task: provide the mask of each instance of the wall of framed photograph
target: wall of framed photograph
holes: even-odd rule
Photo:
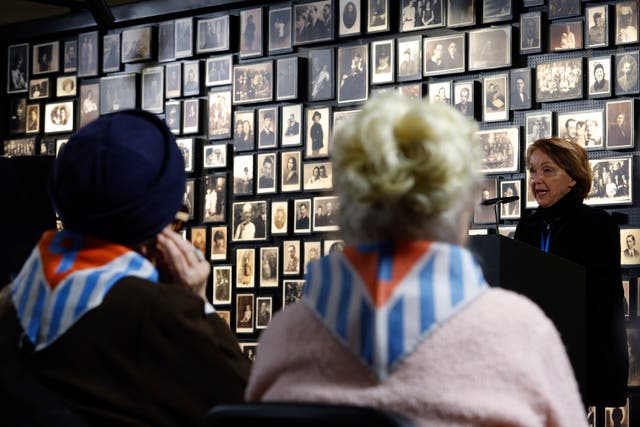
[[[479,122],[479,139],[487,181],[479,197],[519,195],[520,200],[500,207],[497,219],[493,209],[477,209],[472,229],[483,232],[499,223],[506,230],[537,207],[527,185],[526,148],[537,139],[555,135],[578,142],[587,148],[595,183],[586,202],[621,215],[625,227],[640,229],[640,201],[633,187],[639,151],[636,113],[639,95],[639,0],[588,2],[577,0],[474,1],[470,0],[299,0],[262,2],[231,2],[168,14],[161,11],[145,20],[120,23],[118,28],[104,31],[91,27],[63,31],[51,24],[51,34],[30,40],[17,35],[5,43],[7,70],[2,155],[54,155],[72,133],[100,115],[128,108],[144,108],[163,118],[178,140],[189,179],[184,199],[191,216],[186,237],[203,245],[213,264],[209,293],[212,302],[249,350],[276,311],[301,298],[307,262],[342,247],[335,212],[340,204],[332,192],[331,134],[374,94],[390,91],[450,104],[462,114]],[[623,264],[629,276],[640,267],[640,262]],[[147,2],[153,11],[155,0]]]

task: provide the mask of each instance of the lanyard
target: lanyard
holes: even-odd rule
[[[540,249],[545,252],[548,252],[549,245],[551,232],[550,229],[545,239],[544,227],[541,233],[541,240]]]

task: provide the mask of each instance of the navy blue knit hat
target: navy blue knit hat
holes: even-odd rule
[[[173,220],[182,203],[185,185],[184,159],[175,142],[175,138],[163,121],[152,114],[141,110],[128,110],[99,117],[75,133],[61,150],[52,170],[49,193],[65,228],[112,242],[128,245],[140,243],[152,238]]]

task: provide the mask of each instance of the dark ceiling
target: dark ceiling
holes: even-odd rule
[[[2,14],[0,14],[0,25],[5,25],[59,16],[81,11],[87,10],[85,1],[79,0],[34,0],[30,1],[22,0],[2,0]],[[114,6],[131,3],[136,3],[144,0],[104,0],[108,6]]]

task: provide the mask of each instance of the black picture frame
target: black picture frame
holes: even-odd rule
[[[507,72],[483,77],[483,113],[482,117],[484,122],[490,122],[505,121],[509,119],[510,99],[509,73],[505,73]]]
[[[367,23],[366,30],[368,34],[390,31],[389,6],[389,0],[368,0],[367,17]]]
[[[589,98],[596,98],[609,97],[612,95],[613,91],[611,79],[612,61],[611,55],[607,55],[606,56],[590,57],[587,62],[588,76],[587,94]]]
[[[308,71],[309,75],[308,80],[309,84],[308,93],[308,97],[310,101],[318,101],[334,99],[334,83],[335,79],[334,72],[334,52],[333,48],[325,48],[323,49],[313,49],[308,52],[308,58],[309,64]]]
[[[637,43],[639,39],[638,28],[638,2],[634,0],[632,1],[626,1],[616,2],[615,7],[616,17],[615,36],[615,45],[624,45]]]
[[[269,102],[273,100],[273,60],[268,61],[262,61],[249,64],[235,65],[233,69],[233,105],[252,103],[265,102]]]
[[[164,66],[155,66],[153,67],[144,67],[141,74],[142,86],[142,100],[141,104],[142,108],[150,112],[158,114],[164,112]]]
[[[482,11],[482,23],[492,23],[497,22],[506,21],[511,19],[513,15],[513,7],[512,0],[496,0],[492,1],[484,1]]]
[[[468,70],[473,71],[500,68],[511,66],[512,26],[506,25],[468,31],[469,56],[468,63]]]
[[[583,20],[577,21],[550,22],[549,26],[549,51],[554,52],[582,49],[583,47]]]
[[[153,58],[152,39],[152,27],[147,26],[145,27],[140,27],[124,29],[121,34],[122,42],[121,53],[122,63],[130,63],[142,61],[148,61]]]
[[[294,20],[293,44],[294,46],[325,41],[331,41],[334,37],[333,0],[322,0],[318,1],[307,1],[293,6]],[[328,16],[324,15],[328,12]]]
[[[197,46],[196,53],[200,54],[204,53],[219,52],[229,50],[230,46],[230,19],[228,14],[226,14],[204,19],[197,20]]]
[[[362,13],[361,4],[361,0],[338,0],[338,37],[346,37],[359,35],[362,33],[361,28],[361,19]]]
[[[158,24],[158,62],[166,62],[175,60],[175,24],[173,20],[169,21],[165,21]]]
[[[487,130],[480,130],[477,134],[482,153],[482,162],[481,171],[486,174],[498,174],[519,172],[520,146],[520,136],[519,127],[506,127]],[[497,151],[503,154],[500,156],[496,156]]]
[[[309,106],[305,108],[305,121],[306,125],[305,140],[305,159],[326,157],[330,154],[330,149],[331,119],[331,110],[329,106]]]
[[[74,130],[74,120],[75,116],[74,107],[74,101],[64,101],[60,102],[53,102],[45,105],[44,126],[44,134],[71,132]]]
[[[228,228],[225,224],[224,226],[214,226],[210,228],[211,243],[210,258],[213,261],[227,261],[228,245]],[[218,303],[222,303],[229,304],[231,292],[230,290],[231,282],[231,266],[219,266],[228,269],[229,275],[229,282],[226,284],[229,288],[228,293],[228,302],[221,302],[221,298],[217,297],[214,290],[214,305],[218,300]],[[215,265],[213,270],[214,280],[214,288],[215,290],[216,279],[216,267]]]
[[[231,138],[231,114],[232,110],[231,95],[231,90],[228,86],[223,88],[215,88],[210,90],[207,97],[208,101],[208,137],[213,140],[218,139],[227,139]]]
[[[370,81],[372,85],[389,83],[393,83],[395,80],[395,39],[386,39],[384,40],[371,41],[371,54],[370,63],[371,71],[370,73],[371,77]]]
[[[303,187],[304,191],[331,191],[333,188],[333,173],[332,162],[328,160],[322,161],[312,161],[314,162],[305,161],[303,167]]]
[[[278,144],[278,140],[277,135],[279,134],[278,125],[279,122],[278,117],[278,108],[274,106],[257,109],[257,116],[258,142],[258,149],[267,149],[276,148]]]
[[[549,19],[554,19],[570,17],[575,16],[579,16],[581,12],[581,0],[549,0],[548,13]]]
[[[606,157],[594,159],[589,159],[593,180],[591,191],[584,200],[585,204],[590,206],[615,205],[628,205],[633,203],[634,178],[634,164],[632,155],[624,155],[626,156]],[[604,179],[606,169],[612,175],[619,175],[620,179],[613,178],[614,186],[608,185]]]
[[[256,194],[271,194],[276,193],[277,187],[277,181],[276,177],[279,175],[277,167],[277,153],[273,152],[266,153],[261,153],[257,155],[257,164],[258,174],[256,190]]]
[[[368,44],[338,47],[338,72],[339,80],[337,90],[337,98],[338,104],[347,104],[366,101],[368,97],[369,69],[369,58]]]
[[[272,200],[270,203],[271,218],[270,233],[273,236],[281,236],[289,234],[289,202],[286,200]]]
[[[293,213],[293,234],[307,234],[311,232],[311,218],[312,214],[311,205],[311,198],[306,198],[304,199],[294,199],[293,204],[294,205],[292,215]]]
[[[220,173],[208,174],[203,178],[202,193],[202,222],[206,224],[215,223],[227,223],[228,191],[228,176],[225,171]]]
[[[196,134],[201,132],[201,102],[200,98],[191,98],[189,99],[183,99],[183,106],[182,129],[182,134]]]
[[[280,139],[282,147],[298,146],[302,144],[302,138],[304,131],[304,125],[302,109],[302,104],[293,104],[289,105],[283,105],[281,108],[281,123],[280,127],[281,131],[281,137]]]
[[[39,133],[40,129],[40,104],[26,104],[26,116],[25,133],[30,134]]]
[[[564,112],[556,114],[556,127],[558,135],[583,147],[587,151],[604,149],[604,131],[605,126],[604,119],[604,109],[593,109],[591,110],[585,110]]]
[[[136,73],[125,73],[121,74],[100,77],[100,115],[126,109],[135,108],[137,103],[137,78]]]
[[[190,57],[193,55],[193,18],[189,17],[174,20],[175,29],[174,34],[174,45],[175,49],[174,54],[175,59]]]
[[[179,62],[173,62],[165,64],[165,76],[166,80],[165,85],[165,96],[167,99],[178,98],[182,96],[182,64]]]
[[[475,25],[476,21],[476,17],[474,0],[447,0],[447,27],[452,28]]]
[[[583,96],[583,58],[575,58],[559,60],[537,64],[536,69],[536,86],[535,97],[537,102],[543,102],[576,99],[581,99]],[[557,85],[555,74],[561,73],[561,82],[564,82],[562,89]]]
[[[500,191],[500,197],[510,197],[517,196],[519,199],[509,203],[500,203],[500,211],[499,215],[501,220],[512,220],[521,218],[522,182],[520,179],[503,179],[499,181]]]
[[[401,82],[405,81],[418,80],[422,78],[422,36],[409,36],[396,39],[397,43],[397,81]]]
[[[12,45],[7,48],[7,94],[28,92],[29,88],[28,72],[29,68],[29,43],[24,43],[22,44]]]
[[[226,168],[228,165],[229,152],[228,147],[226,143],[216,143],[212,144],[203,144],[203,169]]]
[[[194,168],[194,144],[195,146],[194,138],[190,137],[182,137],[180,138],[176,138],[176,143],[184,158],[185,166],[184,170],[188,173],[193,172]]]
[[[266,222],[267,200],[252,200],[250,201],[234,202],[232,205],[232,226],[234,231],[232,240],[235,242],[248,241],[263,241],[267,240],[267,231]],[[252,227],[248,224],[254,224]],[[251,228],[253,228],[253,232],[251,232]]]
[[[56,77],[56,97],[59,98],[71,96],[76,96],[77,92],[77,80],[76,75],[61,75]]]
[[[254,299],[255,298],[253,294],[236,294],[236,312],[235,333],[253,333],[254,329],[253,325]],[[240,274],[239,274],[238,270],[242,268],[240,263],[236,262],[236,279],[236,287],[242,287],[238,282]],[[251,287],[254,287],[253,282],[255,259],[255,252],[253,255],[253,262],[250,269],[251,271]],[[236,251],[239,252],[243,250],[239,249]]]
[[[214,265],[212,270],[213,282],[213,293],[212,291],[213,298],[212,302],[216,305],[226,305],[231,304],[232,288],[232,267],[229,265]],[[226,260],[226,243],[225,246],[225,251],[224,258],[215,258],[215,260]],[[225,242],[226,240],[226,231],[225,233]]]
[[[525,54],[538,53],[542,51],[542,37],[541,28],[542,16],[541,12],[529,12],[520,14],[520,41],[519,50],[520,54]]]
[[[79,123],[78,127],[80,128],[91,122],[99,117],[100,93],[100,83],[84,83],[80,85],[79,116]]]
[[[165,102],[165,121],[168,127],[173,134],[179,135],[181,131],[182,127],[182,102],[179,100],[171,100]]]
[[[532,106],[532,73],[530,68],[510,69],[510,106],[511,110],[521,110],[530,109]]]
[[[615,55],[615,70],[616,76],[615,95],[628,95],[640,93],[640,87],[638,83],[638,65],[640,61],[639,56],[639,50],[629,51]]]
[[[254,166],[254,156],[251,154],[243,154],[240,155],[236,154],[233,161],[233,195],[235,196],[254,195],[254,190],[255,173]]]
[[[263,55],[263,40],[262,36],[263,32],[263,7],[257,7],[259,8],[244,9],[240,11],[240,41],[239,58],[245,58],[258,57]]]
[[[445,11],[441,0],[433,5],[430,1],[418,4],[413,0],[402,0],[400,3],[399,32],[407,32],[441,27],[445,25]],[[421,9],[417,8],[421,5]]]
[[[609,150],[630,149],[634,148],[635,136],[636,128],[635,112],[636,102],[632,99],[622,99],[618,100],[612,100],[605,103],[605,121],[607,128],[605,144],[605,148]]]
[[[589,5],[585,9],[585,40],[584,47],[587,49],[599,48],[609,46],[609,7],[605,4]]]
[[[436,37],[427,37],[423,39],[423,54],[424,58],[423,71],[423,76],[431,76],[464,72],[466,64],[465,57],[465,33]]]
[[[120,47],[121,45],[120,34],[108,34],[103,36],[102,65],[102,70],[104,73],[120,71],[121,66],[120,61],[121,56]]]
[[[295,56],[294,57],[280,58],[276,60],[276,68],[277,72],[276,85],[276,101],[293,100],[298,99],[299,93],[299,86],[298,75],[300,67],[299,62],[299,57]]]
[[[549,138],[553,135],[553,111],[545,111],[539,110],[537,111],[529,111],[525,113],[525,153],[529,146],[538,139]]]
[[[29,80],[29,99],[42,99],[50,97],[50,79],[47,77],[44,78],[32,79]]]
[[[339,201],[338,196],[318,196],[313,198],[313,223],[312,228],[314,232],[339,231],[338,217]]]
[[[201,89],[200,74],[200,60],[193,60],[191,61],[184,61],[182,64],[183,68],[182,77],[183,75],[182,84],[182,96],[195,96],[200,95]]]
[[[302,154],[300,150],[294,151],[280,151],[280,158],[281,171],[280,182],[280,190],[282,193],[289,192],[297,192],[301,190],[302,186],[302,170],[301,166],[302,162]]]
[[[99,35],[98,31],[91,31],[93,32],[82,33],[78,35],[78,53],[79,57],[78,64],[78,69],[77,73],[78,77],[89,77],[98,76],[99,70],[99,52],[98,47]]]
[[[427,95],[431,103],[439,103],[443,104],[452,105],[452,90],[453,83],[450,79],[446,81],[442,81],[432,82],[427,83]]]
[[[78,65],[78,43],[77,38],[73,40],[64,41],[63,46],[63,72],[67,73],[72,72],[76,72]]]
[[[32,75],[38,75],[52,73],[59,71],[60,62],[59,41],[50,42],[34,45],[32,49]],[[79,38],[88,34],[94,34],[92,33],[87,33],[83,34],[80,34]],[[80,72],[80,66],[79,69],[78,76],[84,76]],[[97,64],[96,66],[95,74],[90,74],[93,75],[97,74]]]
[[[476,96],[478,92],[476,82],[472,81],[456,81],[453,85],[453,107],[466,117],[472,119],[476,117]]]
[[[239,152],[253,150],[255,149],[255,134],[254,130],[255,122],[255,112],[252,108],[248,110],[236,110],[234,113],[234,119],[233,124],[234,128],[233,143],[235,151]]]
[[[271,6],[269,9],[269,32],[268,51],[269,55],[290,52],[292,49],[292,6]]]
[[[223,55],[219,56],[214,56],[206,59],[205,67],[206,71],[205,80],[205,86],[209,87],[214,86],[228,85],[232,84],[233,55]]]

